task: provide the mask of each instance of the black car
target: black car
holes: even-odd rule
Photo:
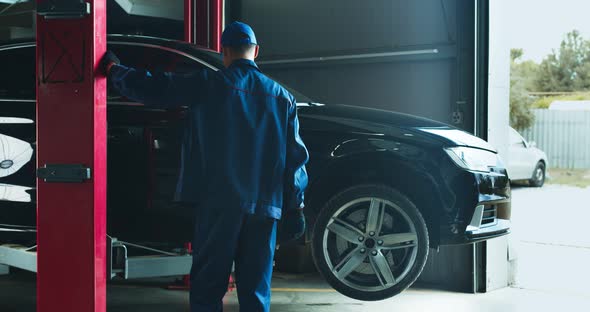
[[[483,140],[445,124],[409,115],[350,106],[318,104],[293,91],[297,100],[302,136],[310,152],[308,168],[310,183],[306,196],[306,213],[310,225],[307,239],[281,247],[277,256],[277,266],[285,266],[310,259],[283,256],[291,250],[309,248],[317,268],[332,286],[343,294],[362,300],[378,300],[394,296],[411,285],[421,273],[431,246],[470,243],[507,234],[510,226],[510,187],[505,168],[493,147]],[[179,152],[184,110],[166,111],[148,108],[121,97],[110,88],[108,99],[108,234],[119,238],[160,248],[173,248],[191,240],[193,211],[172,200],[179,166]],[[35,42],[15,42],[0,46],[0,58],[4,67],[0,82],[0,243],[31,242],[36,226],[35,179]],[[126,65],[158,71],[188,72],[205,67],[216,70],[223,65],[217,53],[184,43],[153,38],[109,35],[109,46]]]

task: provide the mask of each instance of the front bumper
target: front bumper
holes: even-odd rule
[[[482,241],[509,234],[511,225],[511,189],[505,169],[498,169],[490,173],[473,172],[467,171],[456,185],[454,189],[458,199],[455,209],[450,210],[455,213],[447,218],[448,222],[440,227],[440,245],[467,244]]]
[[[497,219],[497,225],[490,227],[486,227],[478,229],[465,231],[465,243],[472,243],[493,238],[505,235],[510,232],[511,220]]]

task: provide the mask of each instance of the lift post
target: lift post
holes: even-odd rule
[[[184,0],[184,28],[185,34],[184,38],[186,42],[196,44],[220,52],[221,48],[220,40],[223,24],[223,12],[224,0]]]
[[[194,30],[193,32],[194,26],[194,8],[193,1],[195,0],[184,0],[184,41],[188,42],[189,43],[194,44]]]
[[[42,312],[102,312],[106,310],[106,77],[95,73],[99,61],[106,49],[106,0],[37,0],[36,38],[37,42],[37,162],[38,171],[37,188],[37,273],[37,311]]]

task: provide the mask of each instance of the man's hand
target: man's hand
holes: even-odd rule
[[[277,242],[280,244],[299,239],[305,232],[306,226],[305,217],[302,209],[287,210],[284,215],[280,225],[279,230],[277,237]]]
[[[120,60],[118,58],[113,52],[109,50],[104,55],[100,62],[99,68],[105,76],[108,76],[110,70],[113,65],[118,65],[120,64]]]

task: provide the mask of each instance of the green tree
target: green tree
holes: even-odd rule
[[[550,92],[561,92],[584,91],[590,90],[590,42],[584,39],[577,30],[568,33],[561,43],[558,51],[553,50],[542,62],[540,65],[536,81],[537,91]]]
[[[511,77],[510,86],[510,126],[518,130],[523,130],[531,127],[534,122],[534,115],[531,109],[532,100],[529,96],[522,82]]]
[[[524,61],[520,62],[521,61],[514,61],[511,65],[511,72],[514,73],[516,79],[521,80],[526,91],[531,92],[537,91],[536,81],[537,81],[539,73],[539,64],[538,64],[531,60]]]
[[[534,115],[531,109],[532,99],[528,94],[531,89],[534,85],[536,77],[538,73],[538,65],[531,61],[519,62],[520,59],[524,54],[522,49],[511,49],[510,86],[510,124],[514,129],[522,130],[531,127],[534,122]]]
[[[513,62],[521,58],[524,54],[524,52],[522,48],[514,48],[510,50],[511,60]]]

